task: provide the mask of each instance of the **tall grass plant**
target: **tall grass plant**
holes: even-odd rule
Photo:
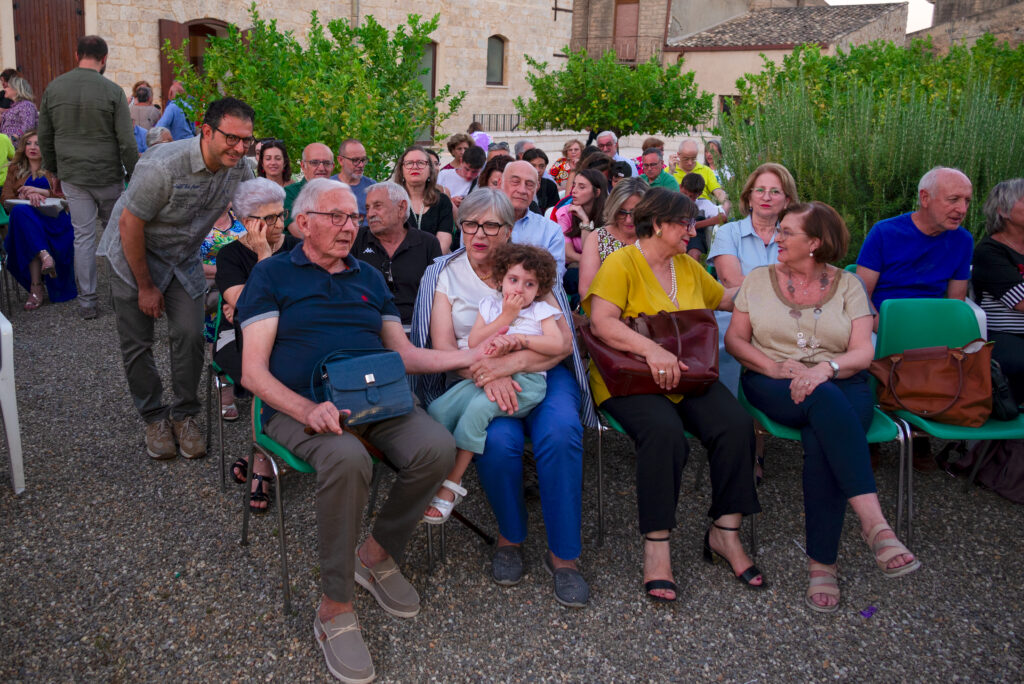
[[[1008,97],[1005,91],[997,93],[988,79],[975,78],[947,90],[891,88],[886,94],[861,83],[832,84],[824,101],[820,96],[822,89],[802,78],[775,83],[774,92],[751,111],[725,118],[722,125],[725,163],[735,173],[726,189],[736,198],[751,170],[768,160],[784,164],[795,176],[801,201],[820,200],[833,206],[844,216],[851,233],[851,245],[845,263],[854,262],[866,233],[876,221],[916,209],[918,179],[936,165],[959,167],[972,181],[975,195],[964,224],[978,238],[985,232],[981,207],[990,189],[1000,181],[1024,175],[1024,105],[1019,97]]]

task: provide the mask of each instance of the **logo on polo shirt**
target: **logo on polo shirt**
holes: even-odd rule
[[[366,254],[373,254],[374,250],[370,247],[369,246],[364,249],[363,253]]]

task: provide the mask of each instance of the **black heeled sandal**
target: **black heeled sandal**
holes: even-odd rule
[[[232,466],[232,476],[236,483],[241,484],[245,484],[247,480],[248,462],[244,457],[241,457],[236,460]]]
[[[253,482],[256,486],[256,490],[250,493],[250,510],[253,514],[260,515],[265,514],[269,511],[273,501],[274,491],[274,477],[262,475],[254,473]],[[266,502],[266,507],[259,507],[253,506],[253,503],[261,503]],[[263,487],[265,482],[267,486],[267,490],[265,493]]]
[[[752,590],[764,590],[767,586],[767,582],[765,581],[761,572],[756,565],[753,564],[741,574],[734,574],[734,577],[745,586]],[[710,541],[710,533],[711,527],[709,526],[704,536],[703,554],[704,560],[709,563],[714,564],[717,558],[721,558],[725,563],[727,567],[732,573],[731,566],[726,558],[711,548]],[[730,531],[739,533],[740,528],[724,527],[712,521],[712,526],[724,531]],[[758,576],[762,576],[762,584],[756,584],[752,583]]]
[[[650,600],[661,603],[669,603],[677,601],[679,591],[677,586],[673,581],[664,579],[657,579],[644,582],[644,590]],[[652,594],[653,590],[665,590],[672,591],[675,595],[672,599]],[[671,537],[657,538],[652,538],[648,535],[644,535],[645,541],[658,542],[668,542]]]

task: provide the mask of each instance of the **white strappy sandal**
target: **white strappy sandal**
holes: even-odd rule
[[[460,485],[447,479],[440,485],[453,493],[455,497],[453,501],[449,501],[438,496],[434,496],[430,505],[441,513],[441,517],[436,517],[430,516],[424,513],[423,520],[425,523],[439,525],[445,523],[449,518],[454,508],[467,494],[467,490]]]

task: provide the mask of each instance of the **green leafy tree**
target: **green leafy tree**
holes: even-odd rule
[[[452,94],[447,84],[432,99],[419,81],[424,50],[438,24],[438,16],[424,22],[417,14],[408,16],[408,25],[399,25],[392,34],[368,15],[357,28],[340,18],[323,25],[314,10],[304,47],[292,33],[279,31],[275,20],[262,20],[254,2],[249,9],[253,28],[243,33],[232,24],[226,37],[211,37],[203,58],[202,73],[197,72],[187,60],[187,44],[174,51],[167,42],[163,48],[188,94],[193,116],[199,119],[209,101],[228,95],[247,101],[256,111],[255,136],[284,139],[292,158],[297,160],[303,147],[312,142],[323,142],[335,149],[341,140],[352,137],[362,140],[370,156],[366,174],[375,177],[387,176],[394,161],[409,143],[430,136],[431,126],[436,131],[460,107],[465,92]]]
[[[816,46],[801,46],[777,66],[766,60],[764,71],[737,81],[743,99],[721,123],[724,161],[734,174],[726,190],[736,197],[750,172],[763,162],[780,162],[793,173],[801,200],[820,200],[834,206],[844,217],[853,237],[846,261],[854,261],[867,231],[876,221],[917,208],[917,182],[926,171],[937,165],[958,167],[968,175],[974,185],[974,199],[963,224],[977,236],[985,231],[981,208],[990,190],[997,182],[1019,176],[1024,165],[1024,107],[1018,75],[1024,67],[1024,49],[998,45],[991,36],[982,37],[973,47],[957,45],[946,55],[935,54],[928,41],[916,41],[908,48],[881,41],[826,57]]]
[[[526,102],[522,97],[516,98],[515,104],[527,127],[539,129],[547,127],[578,130],[588,127],[594,130],[612,130],[618,135],[659,132],[665,135],[674,135],[693,129],[709,118],[712,108],[713,96],[698,91],[693,72],[682,73],[682,60],[665,68],[654,58],[633,68],[618,62],[615,51],[607,51],[598,59],[590,58],[585,51],[569,53],[569,58],[563,69],[549,72],[547,63],[526,56],[527,63],[534,70],[526,76],[534,97]]]

